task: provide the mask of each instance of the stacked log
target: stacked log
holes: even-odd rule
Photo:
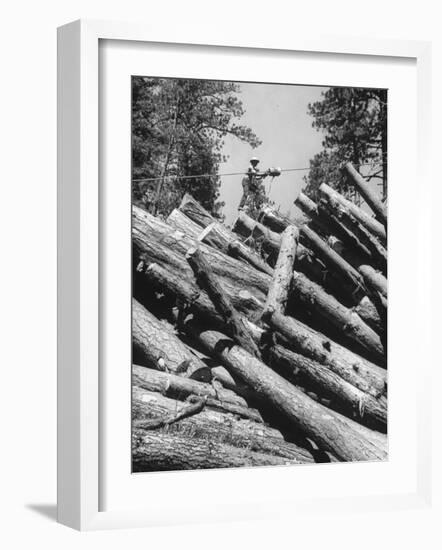
[[[240,212],[232,230],[227,228],[188,194],[165,222],[133,206],[133,251],[134,267],[132,399],[133,434],[133,471],[142,471],[292,464],[331,461],[385,460],[387,456],[386,273],[386,211],[351,167],[346,167],[350,178],[375,212],[375,218],[323,184],[318,203],[301,194],[297,201],[307,218],[299,224],[265,206],[257,221]]]

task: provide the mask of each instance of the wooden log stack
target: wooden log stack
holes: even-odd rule
[[[164,222],[134,205],[133,209],[133,262],[134,268],[132,337],[133,341],[132,389],[133,471],[170,470],[309,463],[317,462],[387,460],[387,382],[386,339],[387,277],[386,210],[352,166],[345,167],[350,179],[374,212],[374,217],[324,184],[317,202],[301,194],[296,203],[307,218],[298,224],[266,206],[256,221],[241,212],[231,230],[210,214],[189,194]]]

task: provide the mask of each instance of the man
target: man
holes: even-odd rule
[[[242,179],[243,193],[239,207],[240,210],[245,208],[247,202],[247,207],[253,206],[257,203],[260,195],[263,197],[264,191],[261,184],[264,178],[270,175],[268,171],[261,173],[258,168],[259,159],[253,156],[250,160],[250,164],[245,177]]]

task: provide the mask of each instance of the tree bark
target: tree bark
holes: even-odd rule
[[[175,208],[169,215],[166,221],[170,226],[176,229],[181,231],[193,239],[197,239],[200,234],[202,230],[201,226],[194,222],[189,218],[181,211]]]
[[[226,228],[221,224],[214,222],[206,227],[199,236],[199,240],[213,247],[217,248],[226,254],[243,261],[249,264],[256,269],[272,276],[273,271],[271,267],[255,252],[250,248],[237,239],[236,235]]]
[[[322,184],[319,189],[322,195],[328,199],[332,198],[348,209],[351,214],[364,226],[376,236],[383,244],[386,243],[386,231],[382,224],[353,203],[344,197],[326,184]]]
[[[341,204],[331,196],[325,196],[320,202],[321,207],[327,211],[331,215],[335,215],[346,228],[353,233],[366,248],[370,251],[373,261],[371,262],[377,266],[385,273],[387,272],[387,251],[378,238],[375,236],[351,214],[348,208]]]
[[[259,300],[264,301],[267,293],[270,278],[267,274],[260,272],[244,263],[228,256],[218,250],[198,241],[171,227],[134,205],[133,210],[132,238],[134,249],[134,258],[143,258],[148,263],[155,262],[178,273],[189,280],[193,280],[193,273],[185,258],[186,251],[190,248],[199,246],[203,252],[212,269],[217,276],[222,278],[223,288],[228,289],[231,293],[245,288]]]
[[[386,370],[372,363],[344,347],[334,342],[322,334],[314,330],[293,318],[274,313],[268,321],[270,328],[282,335],[285,343],[292,349],[324,365],[328,365],[331,370],[361,390],[377,398],[386,393],[387,375]]]
[[[210,384],[189,378],[185,378],[169,373],[160,372],[149,368],[133,365],[132,370],[132,384],[146,390],[160,393],[165,396],[179,400],[184,400],[190,396],[206,399],[206,406],[219,411],[234,414],[243,418],[247,418],[256,422],[263,422],[261,415],[256,409],[250,408],[244,398],[240,397],[232,391],[219,386],[218,384]]]
[[[263,224],[268,227],[275,232],[281,233],[290,225],[295,225],[293,221],[275,211],[269,207],[265,206],[261,209],[259,217],[259,222]]]
[[[326,394],[330,395],[350,408],[354,416],[358,421],[363,423],[367,421],[372,422],[376,426],[386,429],[387,421],[387,401],[384,395],[378,399],[364,392],[348,382],[335,373],[327,366],[285,348],[279,344],[275,344],[268,351],[269,365],[295,384],[308,382]]]
[[[210,369],[200,360],[189,351],[176,335],[173,327],[165,321],[160,321],[133,298],[132,303],[132,337],[134,353],[145,365],[153,369],[180,373],[187,376],[199,376],[211,378]]]
[[[187,260],[195,275],[196,281],[199,287],[206,292],[214,305],[217,312],[221,315],[228,327],[235,341],[256,357],[260,357],[259,349],[250,335],[242,319],[233,306],[228,296],[221,286],[220,282],[213,273],[209,264],[201,252],[198,248],[190,248],[186,256]]]
[[[281,244],[278,257],[264,307],[263,320],[274,312],[285,313],[286,305],[288,300],[294,265],[299,237],[299,231],[295,226],[291,225],[284,230],[281,237]]]
[[[353,288],[353,294],[361,298],[366,292],[363,276],[326,243],[311,229],[307,225],[301,226],[301,237],[305,242],[324,263],[331,270],[342,278],[347,284]]]
[[[132,456],[132,468],[136,472],[209,469],[218,468],[231,468],[260,466],[283,465],[302,462],[295,459],[289,459],[260,452],[251,451],[247,448],[241,448],[223,443],[215,442],[206,438],[197,438],[157,431],[144,431],[140,430],[135,432],[133,439]]]
[[[240,448],[244,447],[252,451],[268,453],[303,463],[312,463],[313,459],[309,451],[292,443],[286,442],[279,431],[264,424],[255,422],[251,420],[238,418],[233,414],[210,410],[204,410],[195,415],[185,418],[170,426],[169,433],[184,436],[189,440],[199,438],[230,445]],[[184,403],[173,400],[155,392],[150,392],[134,386],[132,402],[132,420],[155,420],[167,417],[183,409]],[[165,431],[161,431],[161,436],[166,435]]]
[[[383,435],[368,429],[345,417],[315,402],[301,391],[271,369],[219,332],[204,330],[192,321],[186,321],[186,328],[192,335],[212,353],[216,355],[232,373],[246,382],[270,404],[286,416],[295,428],[300,428],[321,448],[330,452],[338,458],[344,461],[382,460],[386,459],[386,439]]]
[[[203,228],[212,223],[218,221],[202,207],[199,202],[195,200],[192,196],[186,193],[179,207],[179,210],[194,222]]]
[[[360,274],[362,274],[367,285],[369,287],[376,291],[380,292],[387,299],[388,290],[388,286],[387,279],[378,271],[368,265],[363,265],[359,267]]]
[[[308,280],[303,274],[294,271],[293,275],[292,288],[297,302],[313,314],[325,319],[333,326],[343,332],[346,338],[357,344],[362,354],[367,356],[376,363],[385,365],[385,355],[382,343],[378,334],[363,321],[355,311],[345,307],[332,296],[326,293],[323,289],[313,282]]]
[[[349,161],[345,166],[345,170],[349,176],[352,183],[362,196],[375,214],[379,221],[383,224],[385,229],[387,226],[387,211],[386,207],[376,195],[373,189],[357,171]]]

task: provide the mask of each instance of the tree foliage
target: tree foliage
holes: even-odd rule
[[[309,174],[304,178],[307,184],[305,192],[315,199],[319,185],[324,182],[335,188],[346,196],[351,196],[353,192],[340,168],[342,164],[349,161],[358,167],[367,166],[363,174],[369,179],[380,179],[383,183],[383,192],[386,197],[387,182],[387,89],[345,88],[334,87],[324,92],[322,100],[309,105],[308,112],[314,118],[313,127],[324,133],[323,150],[311,159]]]
[[[224,138],[230,134],[254,147],[260,146],[260,141],[251,129],[238,123],[245,110],[238,96],[240,86],[230,82],[199,80],[132,77],[132,186],[133,202],[141,204],[146,203],[146,197],[155,204],[154,209],[157,214],[167,216],[180,202],[186,191],[217,217],[223,204],[219,200],[220,179],[217,175],[219,164],[226,159],[221,155]],[[212,177],[185,178],[209,173]]]

